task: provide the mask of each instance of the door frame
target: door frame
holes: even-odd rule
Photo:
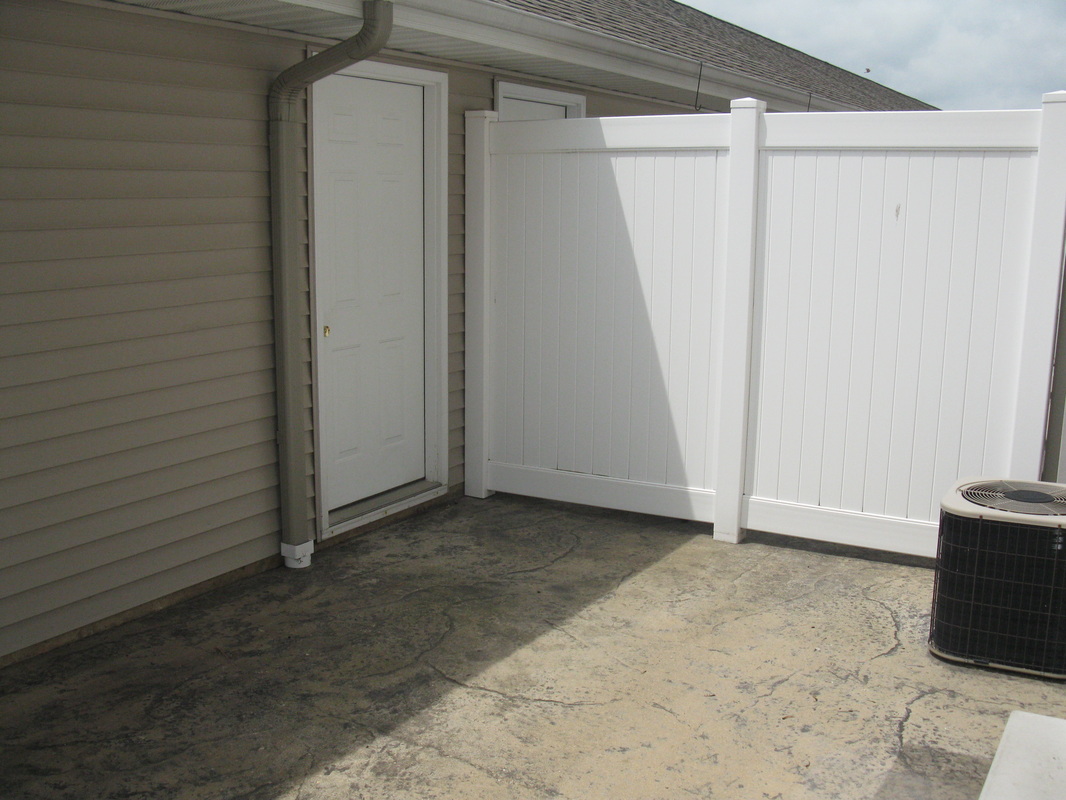
[[[324,467],[321,455],[321,430],[317,423],[313,425],[316,525],[318,541],[329,538],[443,495],[448,491],[448,439],[447,230],[447,175],[448,75],[443,73],[366,60],[340,71],[338,75],[381,80],[423,87],[424,201],[424,306],[425,481],[432,484],[430,488],[334,525],[329,522],[329,509],[325,507],[321,485]],[[308,108],[308,174],[310,291],[312,382],[312,402],[317,410],[321,401],[319,390],[319,338],[317,331],[316,273],[314,223],[314,180],[313,113]],[[309,106],[314,104],[314,86],[309,93]]]

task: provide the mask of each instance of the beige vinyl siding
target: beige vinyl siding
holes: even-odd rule
[[[52,0],[0,0],[0,566],[0,658],[47,640],[96,628],[105,621],[277,556],[278,531],[267,135],[265,92],[275,74],[306,55],[300,40],[196,22],[188,18]],[[449,484],[459,490],[464,480],[464,157],[465,111],[493,108],[493,73],[414,57],[390,60],[449,74],[448,197],[448,372]],[[308,532],[315,531],[311,344],[304,341],[305,464]],[[642,101],[587,92],[590,115],[677,111]],[[305,277],[302,328],[310,333],[309,286]],[[571,92],[580,88],[538,83]]]
[[[138,14],[44,0],[0,0],[0,539],[0,657],[276,555],[278,529],[265,93],[274,74],[305,55],[299,42]],[[306,424],[310,441],[310,390]]]

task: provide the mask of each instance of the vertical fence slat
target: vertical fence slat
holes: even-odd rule
[[[594,301],[590,308],[594,309],[593,336],[593,361],[592,474],[606,476],[610,474],[611,434],[611,419],[614,399],[612,393],[613,365],[612,361],[614,272],[611,257],[611,244],[618,234],[616,217],[612,201],[615,188],[610,154],[600,154],[596,159],[596,192],[593,203],[596,210],[595,235],[595,256],[591,267],[594,271]]]
[[[539,467],[544,465],[541,450],[541,416],[543,409],[543,399],[541,391],[541,366],[543,343],[542,317],[545,308],[543,271],[546,265],[544,250],[546,239],[543,216],[543,188],[544,156],[539,154],[524,156],[524,214],[521,219],[523,245],[521,270],[515,277],[523,282],[521,312],[523,320],[523,332],[521,337],[522,369],[521,395],[523,399],[521,415],[517,422],[521,435],[521,463]],[[519,352],[517,344],[512,352]]]
[[[502,257],[497,273],[501,299],[500,312],[505,319],[519,321],[515,324],[505,326],[501,342],[501,348],[499,369],[505,401],[499,415],[495,441],[500,447],[492,453],[495,458],[505,462],[522,463],[524,438],[524,417],[527,398],[523,391],[525,384],[525,315],[526,229],[524,223],[524,201],[526,171],[525,156],[507,156],[502,167],[505,190],[503,197],[507,205],[507,210]]]
[[[579,209],[580,197],[578,175],[578,155],[572,154],[560,154],[560,182],[559,187],[560,225],[559,326],[558,371],[558,422],[557,469],[576,471],[577,379],[578,291]]]
[[[871,428],[871,409],[874,371],[873,366],[879,268],[881,256],[881,225],[884,202],[884,156],[865,154],[862,159],[860,204],[856,248],[850,379],[848,386],[848,404],[844,459],[844,473],[840,508],[862,512],[868,465],[868,452]]]
[[[825,436],[830,354],[832,339],[831,320],[834,289],[833,278],[833,244],[836,234],[835,223],[838,211],[839,158],[834,154],[818,151],[814,200],[811,204],[814,219],[811,248],[811,280],[809,326],[810,356],[807,360],[803,404],[806,412],[802,421],[801,452],[802,467],[797,500],[802,504],[816,506],[821,502],[820,489],[823,467],[823,445]]]
[[[863,489],[862,509],[868,513],[884,514],[887,503],[887,491],[889,479],[889,452],[895,433],[896,416],[893,401],[893,389],[896,378],[902,296],[903,253],[907,219],[904,209],[909,175],[907,157],[891,154],[882,161],[884,178],[880,223],[881,230],[876,279],[876,305],[868,311],[874,319],[874,336],[871,362],[873,374],[870,405],[870,434],[867,447],[867,469]]]
[[[889,445],[886,490],[885,515],[907,518],[913,455],[915,451],[916,400],[918,393],[921,349],[924,337],[922,299],[925,295],[928,270],[925,261],[930,235],[931,185],[933,158],[929,153],[912,153],[907,156],[909,183],[901,214],[906,224],[906,237],[903,244],[901,300],[895,373],[895,380],[892,389],[893,427]]]
[[[952,225],[953,233],[948,261],[948,288],[946,305],[940,312],[945,318],[943,357],[940,373],[939,404],[934,472],[929,485],[932,492],[932,503],[938,505],[941,497],[958,478],[958,458],[962,435],[962,410],[966,400],[965,391],[968,357],[970,324],[973,312],[974,270],[977,250],[978,222],[982,190],[980,182],[981,154],[965,154],[956,158],[958,164]],[[932,514],[932,504],[926,513]]]
[[[935,156],[931,179],[930,233],[924,266],[927,275],[923,300],[922,340],[919,358],[919,380],[916,401],[911,480],[908,503],[907,518],[921,518],[927,516],[935,494],[934,487],[936,454],[946,331],[946,312],[950,297],[949,275],[954,227],[954,211],[957,175],[957,157],[952,154]]]
[[[794,159],[791,153],[762,155],[760,160],[766,177],[766,196],[762,204],[763,218],[757,223],[761,230],[762,252],[756,254],[757,264],[755,278],[756,294],[761,302],[754,302],[753,323],[758,320],[752,340],[759,350],[757,375],[753,375],[752,393],[755,407],[755,441],[757,445],[753,454],[751,494],[774,497],[778,496],[782,445],[781,434],[786,390],[787,336],[776,335],[779,326],[788,320],[788,297],[787,293],[792,219],[792,196],[794,185]]]
[[[670,355],[669,369],[665,376],[670,424],[667,446],[667,460],[665,482],[669,485],[688,486],[692,484],[685,468],[686,446],[689,430],[690,357],[691,353],[693,244],[692,235],[694,220],[694,167],[692,155],[675,152],[675,178],[673,183],[672,202],[673,210],[670,233],[673,244],[672,262],[673,268],[670,278],[670,311],[668,348]]]
[[[666,385],[671,355],[669,351],[671,283],[673,264],[673,245],[672,234],[674,159],[668,155],[660,153],[652,156],[654,167],[652,194],[654,219],[649,303],[651,344],[650,383],[651,394],[648,419],[647,462],[646,480],[656,484],[665,484],[667,479],[667,461],[671,426],[669,402]]]
[[[840,508],[843,489],[849,395],[848,386],[851,379],[853,314],[851,308],[854,291],[861,181],[862,155],[855,153],[844,153],[837,156],[838,165],[836,193],[837,197],[832,266],[833,285],[829,324],[831,333],[827,379],[825,423],[821,456],[820,504]]]
[[[596,414],[594,391],[595,320],[591,310],[596,308],[596,232],[597,209],[595,203],[599,184],[598,175],[600,156],[580,158],[578,204],[579,224],[579,243],[577,251],[577,335],[576,340],[577,362],[575,404],[575,454],[574,471],[581,473],[593,473],[593,430]]]
[[[784,292],[786,304],[783,317],[784,387],[779,438],[780,444],[777,498],[798,502],[803,461],[802,440],[804,418],[812,411],[805,404],[808,359],[811,351],[810,338],[813,231],[815,224],[815,154],[802,152],[792,155],[792,179],[790,188],[783,198],[788,206],[789,228],[785,245],[787,249],[781,265],[784,269],[775,280]]]
[[[636,162],[634,176],[632,234],[636,276],[635,295],[633,299],[633,315],[646,330],[650,330],[656,211],[654,190],[655,158],[643,157]],[[654,366],[654,347],[649,335],[635,338],[631,355],[631,367],[632,385],[630,399],[631,413],[629,437],[630,446],[628,476],[632,481],[649,481],[649,422],[653,400]]]
[[[632,365],[630,357],[635,338],[639,338],[639,318],[634,317],[634,285],[636,281],[636,268],[631,247],[626,247],[632,240],[632,228],[635,158],[627,153],[614,158],[618,217],[615,221],[615,238],[611,241],[612,262],[615,266],[613,277],[612,357],[613,367],[611,392],[612,402],[610,425],[610,458],[609,475],[616,477],[629,477],[630,423],[632,412]]]
[[[1007,200],[1007,212],[1002,222],[1003,243],[999,267],[1000,276],[996,308],[997,325],[990,381],[995,390],[991,398],[985,440],[988,445],[980,473],[985,475],[1010,474],[1014,429],[1011,422],[1016,411],[1015,400],[1018,363],[1018,354],[1022,346],[1023,329],[1010,330],[1010,321],[1021,319],[1024,312],[1026,286],[1020,278],[1026,252],[1030,242],[1033,210],[1029,203],[1038,159],[1037,153],[1030,153],[1026,159],[1014,154],[1010,159],[1004,195]]]
[[[700,154],[694,157],[691,183],[692,209],[688,232],[692,255],[690,285],[686,287],[690,297],[689,327],[687,333],[689,344],[689,381],[686,409],[687,424],[683,468],[688,486],[705,489],[713,488],[706,477],[707,454],[713,451],[710,440],[714,423],[708,407],[712,393],[712,317],[717,312],[713,305],[714,291],[713,257],[716,241],[719,236],[716,202],[717,171],[715,155]]]
[[[1001,456],[986,462],[986,453],[990,455],[995,452],[995,439],[987,440],[989,406],[993,395],[1003,390],[992,382],[992,368],[997,336],[1010,336],[1010,330],[999,330],[997,308],[1001,287],[1000,265],[1003,257],[1003,222],[1007,215],[1006,189],[1009,160],[998,154],[986,153],[982,159],[980,181],[982,188],[976,225],[979,232],[979,242],[974,255],[974,277],[970,323],[966,332],[967,348],[966,380],[964,390],[964,403],[960,416],[960,437],[955,474],[971,470],[983,472],[985,462],[1006,470],[1008,462]]]
[[[542,305],[542,343],[539,364],[540,403],[539,466],[549,469],[558,469],[559,381],[559,350],[561,309],[560,305],[559,286],[561,278],[562,200],[560,193],[561,173],[560,157],[557,153],[543,156],[541,217],[543,229],[543,259],[541,293]]]

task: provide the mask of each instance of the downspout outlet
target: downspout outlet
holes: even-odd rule
[[[311,556],[314,550],[314,541],[307,541],[301,544],[293,545],[282,542],[280,546],[280,551],[284,559],[285,566],[289,568],[298,569],[309,567],[311,564]]]

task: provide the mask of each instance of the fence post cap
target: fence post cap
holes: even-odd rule
[[[1047,93],[1042,96],[1042,101],[1044,104],[1051,103],[1057,103],[1066,102],[1066,91],[1055,91],[1057,92]]]
[[[741,98],[732,100],[730,105],[731,109],[735,109],[752,108],[761,110],[765,110],[766,106],[766,102],[749,97],[747,98]]]

